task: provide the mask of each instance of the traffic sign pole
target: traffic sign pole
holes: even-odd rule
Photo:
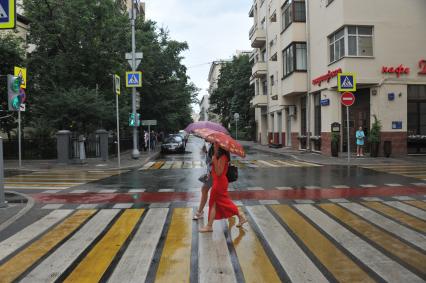
[[[116,79],[116,75],[113,75],[113,90],[116,97],[116,113],[117,133],[117,154],[118,164],[118,168],[121,168],[121,163],[120,142],[120,138],[119,119],[119,102],[118,97],[120,93],[120,85],[117,86],[117,83],[120,81]]]
[[[135,9],[134,4],[132,4],[131,11],[131,17],[132,39],[132,71],[136,71],[136,56],[135,51],[136,47],[135,38],[135,13],[136,13]],[[138,148],[138,132],[137,123],[133,128],[133,145],[132,158],[134,159],[138,159],[140,155]],[[132,87],[132,111],[133,117],[137,117],[136,112],[136,88]]]
[[[350,163],[350,137],[349,124],[350,126],[349,119],[349,106],[346,106],[347,122],[347,146],[348,154],[347,159],[348,157],[348,163]]]
[[[19,150],[18,148],[19,162],[19,168],[21,168],[22,164],[22,158],[21,153],[22,155],[21,148],[21,110],[19,106],[18,115],[18,144]]]

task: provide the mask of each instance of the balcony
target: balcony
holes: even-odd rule
[[[249,17],[254,17],[254,11],[255,7],[256,6],[252,5],[250,10],[249,13]]]
[[[257,108],[266,107],[267,105],[267,95],[257,95],[253,97],[253,98],[250,102],[252,107]]]
[[[267,74],[267,63],[263,61],[259,61],[255,63],[252,68],[252,77],[255,78],[261,78],[266,76]]]
[[[258,28],[256,24],[255,26],[252,27],[249,33],[249,35],[251,42],[251,47],[255,48],[259,48],[263,47],[266,43],[266,33],[265,29],[261,28]]]

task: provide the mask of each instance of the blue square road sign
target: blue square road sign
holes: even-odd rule
[[[338,76],[338,91],[341,92],[355,92],[356,90],[356,75],[353,73],[339,73]]]
[[[138,71],[134,71],[136,72],[126,72],[126,87],[141,87],[142,85],[142,72]]]

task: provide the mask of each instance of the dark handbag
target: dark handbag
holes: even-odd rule
[[[228,181],[229,183],[234,182],[238,179],[238,167],[235,166],[230,164],[228,167],[227,176]]]
[[[203,183],[205,183],[207,181],[208,177],[208,175],[206,174],[204,174],[198,178],[199,181]]]

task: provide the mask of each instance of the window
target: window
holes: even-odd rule
[[[327,0],[327,6],[333,2],[335,0]]]
[[[283,53],[283,78],[289,75],[295,71],[307,71],[307,56],[306,43],[293,43],[283,50],[282,55]]]
[[[318,93],[314,95],[314,118],[315,122],[314,127],[314,135],[317,136],[321,136],[321,106],[320,102],[321,98],[321,94],[319,93]]]
[[[274,75],[271,75],[270,78],[270,83],[271,87],[274,86]]]
[[[307,133],[307,125],[306,114],[307,116],[306,110],[307,104],[307,100],[306,96],[304,97],[302,97],[301,102],[301,114],[300,112],[301,118],[301,135],[306,135]]]
[[[293,21],[296,22],[305,22],[306,20],[306,16],[305,1],[297,0],[299,1],[293,0],[287,0],[284,4],[281,9],[282,10],[281,15],[281,20],[282,30],[285,30]]]
[[[261,60],[262,62],[266,62],[267,60],[266,53],[266,49],[262,51],[261,54]]]
[[[347,26],[342,28],[330,36],[329,37],[329,49],[330,63],[334,62],[338,60],[347,55],[350,56],[356,56],[360,57],[367,56],[373,56],[373,27],[363,26]]]
[[[262,87],[263,95],[267,95],[268,88],[267,84],[267,80],[263,80],[265,81],[262,81]]]

